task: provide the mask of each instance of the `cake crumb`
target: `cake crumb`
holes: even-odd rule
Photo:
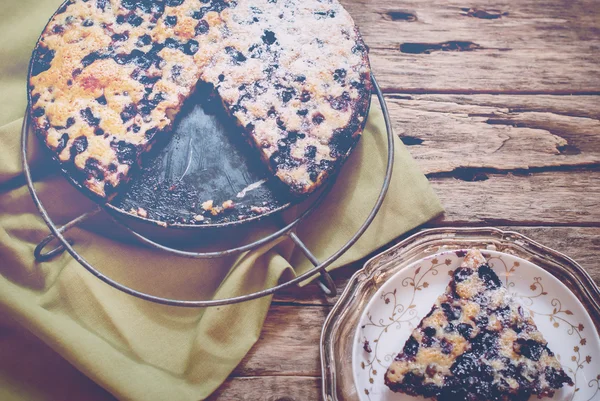
[[[213,207],[213,200],[209,200],[202,203],[202,208],[207,211],[211,211]]]
[[[267,207],[252,206],[250,209],[252,212],[260,214],[263,214],[269,211],[269,208]]]

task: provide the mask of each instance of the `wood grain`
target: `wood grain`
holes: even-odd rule
[[[341,0],[355,19],[371,51],[370,56],[375,73],[386,91],[405,92],[442,92],[467,93],[471,92],[538,93],[600,93],[600,75],[598,49],[600,45],[600,8],[595,0],[566,2],[562,0],[482,1],[476,3],[459,0],[408,0],[400,3],[394,0]],[[489,14],[499,16],[495,18],[484,17],[487,9]]]
[[[313,401],[322,400],[320,388],[320,378],[309,377],[263,376],[261,377],[233,378],[228,379],[212,396],[206,400],[210,401],[222,400],[241,401]]]
[[[320,376],[320,368],[318,355],[319,351],[320,330],[330,309],[329,305],[324,304],[315,306],[304,305],[303,307],[297,307],[274,304],[270,310],[259,340],[261,346],[252,348],[243,361],[233,372],[231,376],[276,376],[280,375],[293,376]]]
[[[600,166],[600,96],[566,96],[448,95],[388,95],[387,100],[395,133],[410,147],[410,151],[426,174],[448,172],[458,169],[472,169],[482,168],[502,171],[513,170],[526,171],[530,169],[542,170],[556,168]]]
[[[462,177],[454,178],[442,178],[434,177],[429,180],[447,211],[444,217],[429,224],[429,226],[468,225],[551,225],[600,226],[600,168],[583,171],[551,172],[519,175],[510,173],[506,174],[482,173],[471,180],[470,175],[466,180]]]

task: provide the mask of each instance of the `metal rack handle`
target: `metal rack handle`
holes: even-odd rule
[[[66,249],[64,244],[60,243],[50,251],[43,252],[44,248],[51,242],[58,239],[55,235],[51,233],[38,244],[34,250],[34,257],[39,262],[45,262],[63,253]],[[62,234],[91,217],[99,213],[102,209],[98,207],[95,209],[85,213],[70,221],[58,229],[57,231]],[[67,241],[70,245],[73,245],[74,241],[68,238]]]

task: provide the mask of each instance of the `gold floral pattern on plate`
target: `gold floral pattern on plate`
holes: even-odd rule
[[[462,262],[464,251],[458,250],[441,252],[416,262],[385,281],[368,303],[361,317],[354,337],[353,358],[353,373],[360,400],[377,401],[410,400],[415,398],[405,395],[392,393],[383,383],[383,374],[414,328],[429,310],[437,298],[445,289],[453,272]],[[568,288],[548,272],[528,261],[513,255],[486,249],[483,254],[509,290],[530,313],[566,371],[574,379],[575,387],[565,387],[555,395],[554,400],[569,401],[590,401],[600,398],[600,338],[585,308]]]

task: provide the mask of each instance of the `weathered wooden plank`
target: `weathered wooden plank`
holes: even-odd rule
[[[540,92],[587,92],[600,90],[600,71],[597,67],[600,36],[598,25],[600,10],[596,1],[588,0],[566,3],[561,0],[553,0],[542,3],[534,0],[511,1],[513,0],[467,2],[460,0],[408,0],[400,3],[394,0],[341,0],[355,19],[371,49],[371,60],[378,79],[386,91],[448,91],[467,92],[471,91]]]
[[[538,168],[565,166],[581,166],[600,165],[600,96],[533,96],[477,95],[466,96],[454,95],[415,95],[407,96],[389,95],[387,99],[394,130],[410,148],[411,155],[416,158],[425,173],[448,172],[458,168],[486,168],[502,170]]]
[[[600,228],[543,227],[499,227],[502,229],[516,231],[544,245],[567,255],[576,261],[589,273],[596,283],[600,285],[600,265],[598,262],[598,255],[600,255]]]
[[[385,96],[390,99],[410,100],[427,102],[446,103],[453,103],[464,108],[467,114],[473,113],[468,107],[472,106],[489,107],[491,112],[512,113],[528,113],[532,112],[547,113],[559,116],[580,117],[600,120],[600,96],[573,96],[551,95],[487,95],[483,94],[465,95],[448,95],[440,94],[418,95],[398,95],[390,94]],[[401,103],[401,107],[406,107],[407,103]]]
[[[320,378],[306,377],[265,376],[261,377],[230,378],[206,401],[254,401],[258,400],[265,401],[317,401],[322,400],[321,391],[321,383]]]
[[[549,172],[521,175],[478,172],[474,173],[467,171],[466,175],[461,172],[456,178],[445,178],[439,177],[431,178],[430,181],[446,210],[445,216],[431,223],[430,226],[449,225],[573,225],[600,226],[600,168],[583,171]]]
[[[278,375],[297,376],[320,376],[319,351],[319,344],[321,328],[330,308],[326,306],[311,306],[307,305],[292,307],[274,304],[270,309],[257,346],[253,347],[233,373],[232,376],[274,376]]]

